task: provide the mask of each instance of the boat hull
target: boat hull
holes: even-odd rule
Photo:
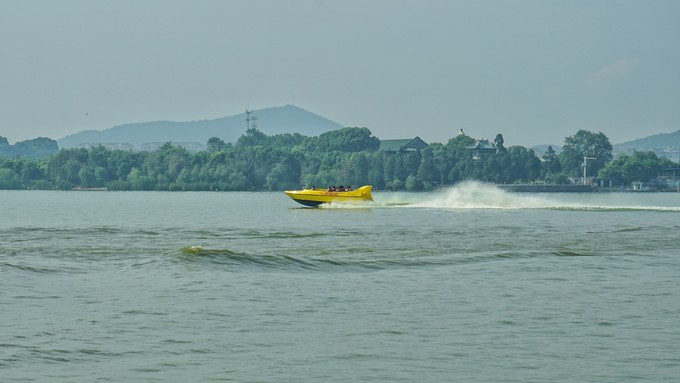
[[[324,203],[344,203],[349,202],[372,201],[371,190],[373,186],[367,185],[352,191],[341,192],[311,189],[307,189],[290,191],[284,191],[285,194],[295,201],[306,206],[316,207]]]

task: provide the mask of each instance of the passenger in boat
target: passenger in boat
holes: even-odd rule
[[[352,187],[351,186],[347,186],[346,191],[352,191]]]

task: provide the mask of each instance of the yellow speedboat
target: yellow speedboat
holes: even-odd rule
[[[346,191],[334,191],[319,189],[308,189],[289,191],[284,191],[284,193],[297,202],[307,206],[317,206],[323,203],[361,201],[372,201],[371,190],[373,186],[367,185],[354,190]]]

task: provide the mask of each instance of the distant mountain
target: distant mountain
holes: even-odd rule
[[[672,133],[666,133],[658,134],[614,145],[615,149],[620,148],[625,148],[646,149],[651,150],[655,148],[680,147],[680,130]]]
[[[129,143],[138,148],[144,143],[157,142],[197,142],[205,145],[209,137],[218,137],[227,142],[234,142],[246,131],[246,113],[210,120],[183,122],[161,121],[125,124],[100,131],[96,130],[88,130],[70,135],[58,140],[59,148],[70,148],[86,143]],[[317,136],[322,133],[343,128],[342,125],[293,105],[269,108],[252,111],[257,118],[257,129],[268,135],[288,133],[298,133],[309,136]]]

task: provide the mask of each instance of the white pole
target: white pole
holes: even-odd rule
[[[597,159],[595,158],[584,156],[584,161],[582,165],[584,169],[583,172],[583,185],[586,185],[587,171],[587,160],[593,160]]]

